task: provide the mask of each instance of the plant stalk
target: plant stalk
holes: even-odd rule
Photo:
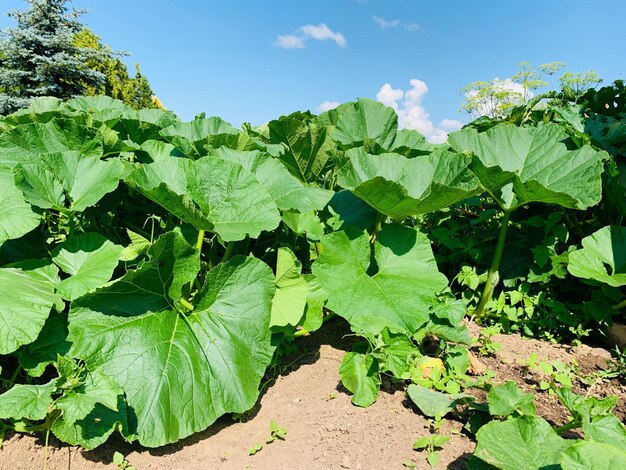
[[[499,273],[498,273],[502,259],[508,227],[512,210],[505,210],[504,215],[498,237],[495,251],[489,271],[484,289],[478,306],[474,312],[474,316],[477,318],[482,318],[487,304],[492,298],[495,288],[499,281]]]
[[[560,435],[565,432],[571,429],[575,429],[580,427],[582,426],[579,420],[574,420],[562,426],[555,428],[556,433]]]
[[[224,254],[221,262],[225,262],[229,260],[232,255],[235,246],[235,242],[231,241],[230,240],[227,244],[225,253]]]
[[[205,231],[201,229],[198,234],[196,246],[196,250],[200,252],[201,253],[203,245],[204,239]]]

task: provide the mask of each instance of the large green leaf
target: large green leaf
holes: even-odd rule
[[[179,121],[173,112],[159,109],[147,109],[135,110],[130,108],[121,101],[102,95],[76,98],[66,101],[64,105],[65,112],[74,112],[88,114],[95,121],[103,124],[110,129],[115,131],[119,137],[127,142],[133,142],[141,144],[147,140],[160,138],[160,130]]]
[[[179,232],[170,232],[159,239],[148,251],[149,259],[119,280],[74,302],[70,314],[70,339],[73,343],[72,355],[85,359],[90,367],[101,367],[103,372],[121,385],[125,392],[128,404],[137,419],[136,430],[142,445],[158,446],[175,441],[206,428],[221,415],[228,412],[245,412],[257,400],[259,384],[273,353],[269,328],[271,299],[274,292],[274,277],[268,266],[254,258],[235,257],[227,263],[218,265],[208,273],[204,289],[193,298],[194,311],[187,310],[178,303],[184,285],[194,279],[199,268],[199,253],[183,239]]]
[[[14,268],[0,268],[0,293],[0,354],[7,354],[17,350],[20,346],[35,341],[54,305],[62,306],[63,302],[55,292],[57,272],[56,268],[45,267],[31,270],[25,270]]]
[[[461,152],[470,152],[475,156],[471,167],[485,188],[493,194],[499,197],[507,208],[512,208],[532,202],[554,203],[568,208],[583,209],[599,203],[601,196],[603,161],[608,155],[604,152],[599,152],[588,146],[570,151],[565,142],[569,137],[562,128],[554,123],[531,128],[522,128],[507,124],[495,126],[481,134],[471,127],[451,134],[447,140],[451,147]]]
[[[29,204],[25,201],[23,193],[14,185],[14,178],[13,174],[8,167],[0,165],[0,245],[7,240],[18,238],[36,228],[39,224],[41,216],[35,213]]]
[[[361,148],[347,151],[348,161],[340,170],[339,184],[352,192],[380,212],[393,218],[400,220],[408,216],[434,212],[477,193],[480,183],[468,168],[468,160],[457,154],[446,151],[438,151],[426,156],[410,159],[398,154],[388,153],[377,155],[369,155]]]
[[[493,421],[480,428],[476,436],[478,444],[474,455],[491,465],[504,470],[534,469],[557,468],[561,460],[561,454],[571,446],[571,442],[559,437],[546,420],[536,416],[524,416],[501,422]]]
[[[205,157],[194,161],[183,158],[164,158],[143,166],[129,175],[126,181],[144,195],[165,208],[184,221],[193,225],[198,229],[214,231],[227,241],[240,240],[247,236],[254,238],[258,237],[261,231],[275,229],[281,221],[279,211],[272,197],[253,175],[237,163],[212,157]]]
[[[612,414],[597,416],[583,421],[583,431],[585,435],[585,439],[617,446],[626,450],[626,428],[616,416]]]
[[[56,379],[44,385],[16,385],[0,396],[0,419],[20,419],[24,418],[34,420],[41,420],[45,418],[53,401],[51,396],[54,392],[56,388]]]
[[[268,123],[269,133],[269,140],[271,144],[283,144],[284,152],[279,158],[292,174],[304,182],[312,182],[316,180],[326,165],[336,147],[328,132],[328,127],[320,126],[311,121],[298,119],[290,115]]]
[[[288,248],[278,248],[276,271],[276,291],[272,301],[271,319],[270,326],[276,326],[297,325],[304,313],[307,302],[308,290],[308,285],[305,279],[301,274],[302,265],[292,251]]]
[[[602,282],[614,287],[626,286],[626,227],[612,226],[606,226],[582,240],[583,248],[569,254],[568,270],[572,275],[582,278]]]
[[[391,224],[384,227],[378,234],[373,247],[373,258],[369,236],[351,228],[325,236],[322,240],[322,253],[313,266],[313,270],[328,298],[328,308],[347,319],[355,331],[376,334],[388,326],[391,331],[412,334],[429,320],[429,310],[435,303],[435,295],[447,287],[448,282],[445,276],[438,271],[429,241],[424,234],[414,229],[396,224]]]
[[[195,158],[207,155],[208,148],[218,148],[224,145],[230,148],[239,148],[238,144],[242,131],[237,129],[227,122],[218,117],[209,117],[211,118],[198,119],[188,122],[181,122],[175,123],[161,130],[160,134],[166,140],[177,146],[185,155]]]
[[[626,452],[623,447],[617,447],[612,445],[600,443],[592,441],[582,441],[571,447],[562,455],[561,466],[563,470],[619,470],[623,468],[626,462]]]
[[[257,151],[238,151],[223,147],[210,153],[215,156],[238,164],[253,174],[259,182],[271,195],[279,209],[284,210],[294,209],[302,213],[323,209],[334,194],[333,192],[317,187],[304,185],[287,170],[279,161],[273,158],[268,154]]]
[[[60,153],[48,153],[39,155],[36,162],[20,164],[16,166],[15,182],[17,187],[21,189],[27,201],[36,206],[46,209],[50,208],[65,212],[80,212],[89,207],[94,205],[108,193],[114,191],[117,187],[124,170],[123,164],[118,160],[103,161],[97,157],[87,157],[77,151],[69,151]]]
[[[105,284],[111,277],[121,255],[123,247],[114,244],[98,233],[84,233],[68,239],[52,252],[52,261],[71,277],[62,280],[57,286],[57,291],[64,299],[73,300]]]
[[[390,149],[395,139],[398,126],[398,117],[393,108],[388,107],[377,101],[366,99],[360,99],[356,102],[343,104],[320,115],[318,120],[322,123],[335,126],[331,136],[343,149],[365,146],[369,149]]]
[[[626,155],[626,113],[622,113],[615,116],[607,116],[600,114],[590,113],[590,117],[585,120],[586,131],[591,135],[595,143],[613,155]]]
[[[102,141],[94,131],[69,119],[56,119],[44,124],[34,123],[20,125],[9,131],[0,134],[0,164],[6,164],[12,166],[19,163],[36,162],[40,154],[57,153],[62,153],[70,151],[76,151],[84,157],[101,157],[103,153]]]

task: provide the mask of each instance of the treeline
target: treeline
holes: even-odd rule
[[[25,0],[29,9],[12,11],[7,14],[16,21],[17,25],[0,32],[0,114],[6,115],[29,105],[34,98],[45,96],[67,99],[79,96],[106,95],[115,98],[136,109],[163,107],[156,97],[147,79],[141,72],[139,66],[135,64],[135,75],[131,75],[121,58],[125,55],[102,43],[101,39],[78,20],[86,11],[67,7],[71,0]]]

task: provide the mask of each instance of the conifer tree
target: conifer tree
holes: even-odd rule
[[[84,47],[78,47],[74,42],[75,35],[81,31],[83,26],[77,19],[85,12],[81,10],[69,9],[66,4],[71,0],[24,0],[30,5],[30,9],[13,11],[8,14],[18,23],[15,27],[3,29],[0,39],[0,114],[7,114],[28,105],[34,97],[49,96],[65,99],[76,96],[83,95],[88,87],[97,87],[103,84],[105,77],[102,72],[89,68],[86,64],[90,61],[102,61],[109,57],[106,51]]]

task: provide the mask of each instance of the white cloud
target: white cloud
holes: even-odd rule
[[[419,24],[412,22],[414,23],[403,24],[404,28],[412,32],[417,32],[422,31],[422,29],[419,25]]]
[[[376,95],[376,99],[387,106],[394,108],[397,112],[398,108],[398,101],[404,97],[404,92],[400,89],[396,89],[392,88],[390,84],[384,84]]]
[[[297,34],[282,35],[278,35],[274,46],[286,49],[292,49],[297,48],[301,49],[306,47],[304,43],[308,40],[317,40],[321,41],[328,40],[334,41],[339,47],[343,48],[347,46],[347,41],[345,37],[342,33],[333,31],[325,23],[321,23],[317,25],[308,24],[302,26],[297,30]]]
[[[321,113],[335,108],[341,104],[337,101],[323,101],[317,108],[318,113]]]
[[[287,49],[300,49],[305,48],[304,38],[294,35],[278,35],[275,44],[276,47]]]
[[[380,29],[383,30],[390,28],[395,28],[400,26],[411,32],[416,32],[421,31],[421,27],[417,23],[413,22],[409,23],[402,23],[399,19],[387,20],[384,18],[377,16],[373,16],[373,21],[378,24]]]
[[[398,19],[388,21],[381,17],[375,16],[373,16],[373,20],[379,25],[380,29],[384,29],[396,27],[400,25],[401,24],[400,20],[396,20]]]
[[[442,143],[446,141],[448,132],[459,129],[463,124],[459,121],[448,119],[443,119],[438,126],[434,125],[429,114],[424,107],[422,102],[428,91],[428,87],[425,82],[417,79],[413,79],[409,81],[410,87],[407,91],[400,89],[395,89],[388,83],[383,85],[376,95],[376,99],[386,105],[395,109],[398,115],[400,128],[415,129],[424,135],[430,143]]]
[[[318,25],[305,25],[299,28],[299,31],[307,38],[318,40],[327,40],[329,39],[335,42],[338,46],[342,47],[346,47],[347,42],[343,34],[336,32],[332,31],[326,24],[322,23]]]
[[[454,120],[445,118],[439,123],[439,127],[447,131],[453,132],[454,131],[460,130],[463,126],[464,124],[458,120]]]

